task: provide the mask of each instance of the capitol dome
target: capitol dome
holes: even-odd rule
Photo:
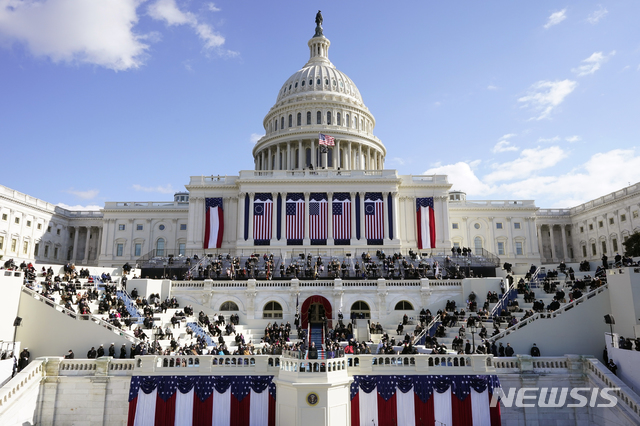
[[[286,80],[279,90],[275,104],[266,115],[263,122],[265,134],[255,145],[253,153],[256,170],[301,170],[310,169],[383,170],[386,149],[380,140],[373,135],[375,119],[363,102],[361,94],[353,81],[330,62],[328,55],[330,41],[323,35],[322,28],[318,25],[315,36],[308,41],[310,57],[306,64]],[[319,134],[326,135],[335,144],[325,147],[319,144]]]

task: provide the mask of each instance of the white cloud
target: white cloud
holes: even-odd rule
[[[571,143],[574,143],[582,140],[582,138],[581,137],[577,135],[573,135],[573,136],[566,137],[565,140]]]
[[[195,14],[188,12],[184,12],[179,9],[174,0],[159,0],[147,7],[149,14],[153,19],[164,21],[168,26],[181,25],[188,25],[195,31],[203,42],[206,49],[211,49],[219,47],[223,45],[225,41],[224,37],[214,32],[211,26],[199,21]]]
[[[554,108],[561,104],[564,100],[577,86],[577,82],[566,79],[559,81],[540,81],[531,86],[528,94],[518,99],[518,102],[523,103],[523,107],[528,107],[538,111],[539,115],[530,119],[535,120],[540,120],[549,117]]]
[[[557,12],[552,13],[549,17],[547,22],[544,26],[545,29],[551,28],[550,27],[558,24],[564,20],[566,19],[566,8],[562,10]]]
[[[493,148],[491,152],[497,153],[513,151],[519,150],[519,148],[515,146],[511,145],[510,139],[517,134],[509,133],[511,134],[506,134],[501,137]]]
[[[487,88],[487,90],[497,90],[498,88],[498,87],[493,85],[489,85]]]
[[[258,142],[264,135],[265,134],[261,134],[253,133],[250,136],[250,140],[252,144],[254,144]]]
[[[424,172],[425,175],[448,175],[449,182],[453,185],[451,190],[461,190],[473,195],[486,195],[494,191],[490,186],[482,182],[476,175],[473,170],[473,167],[477,166],[478,162],[466,163],[468,162],[460,162],[450,165],[437,165]]]
[[[592,74],[596,72],[601,66],[604,63],[612,56],[615,55],[615,51],[612,51],[609,55],[605,55],[601,52],[594,52],[591,56],[587,58],[582,61],[583,64],[576,68],[573,68],[572,71],[580,76],[584,76]]]
[[[76,196],[79,198],[84,199],[91,199],[95,198],[98,194],[100,190],[94,189],[92,189],[84,191],[76,190],[72,188],[66,191],[67,192]]]
[[[607,9],[603,7],[600,4],[600,8],[592,13],[587,17],[587,22],[594,24],[598,23],[601,19],[607,15],[608,13]]]
[[[498,163],[491,165],[494,170],[483,178],[489,185],[501,181],[517,180],[524,179],[537,172],[555,166],[558,162],[567,157],[567,153],[558,146],[554,146],[546,148],[523,149],[518,158],[512,161],[499,164]]]
[[[209,3],[208,6],[208,10],[212,12],[219,12],[221,9],[217,7],[214,3]]]
[[[539,138],[538,141],[540,143],[551,143],[560,141],[562,139],[558,136],[553,136],[555,137],[547,138]]]
[[[102,207],[97,205],[89,205],[85,206],[79,205],[75,205],[73,206],[62,203],[59,203],[56,205],[64,209],[72,211],[97,211],[101,210]]]
[[[160,185],[153,187],[145,187],[139,184],[135,184],[132,186],[134,190],[138,191],[147,192],[154,192],[166,194],[172,194],[176,192],[173,188],[171,184],[168,184],[164,186]]]
[[[149,46],[142,42],[144,36],[132,31],[138,20],[136,9],[140,2],[136,0],[91,1],[83,0],[50,0],[46,1],[28,0],[0,0],[0,41],[10,45],[15,42],[20,42],[25,44],[29,52],[35,56],[46,57],[56,62],[93,64],[118,71],[136,68],[143,64]]]

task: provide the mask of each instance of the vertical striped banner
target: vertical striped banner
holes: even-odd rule
[[[254,240],[263,242],[271,240],[272,234],[272,222],[273,206],[272,193],[256,193],[254,199],[254,207],[253,211],[254,217],[253,227]]]
[[[309,212],[309,232],[311,240],[327,240],[328,201],[326,193],[310,193]]]
[[[365,212],[365,238],[368,240],[375,240],[377,245],[384,237],[384,226],[383,199],[381,193],[366,193],[365,196],[364,206]]]
[[[332,206],[333,228],[334,241],[337,240],[351,240],[351,201],[349,193],[334,193]]]

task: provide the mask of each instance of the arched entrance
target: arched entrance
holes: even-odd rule
[[[320,322],[323,314],[329,319],[328,323],[328,327],[331,327],[332,309],[330,302],[325,298],[319,295],[315,295],[308,298],[303,302],[300,313],[301,317],[301,325],[303,329],[307,328],[309,322]]]

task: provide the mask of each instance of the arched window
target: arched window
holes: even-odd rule
[[[301,113],[298,113],[297,116],[297,126],[301,126]]]
[[[300,167],[299,162],[299,149],[295,149],[295,168],[298,169]]]
[[[322,116],[321,111],[317,111],[317,124],[322,124]]]
[[[333,148],[329,148],[328,150],[327,161],[328,164],[327,165],[328,167],[332,167],[334,166],[333,161]]]
[[[289,113],[288,120],[288,126],[291,127],[293,126],[293,116],[290,114]]]
[[[395,306],[394,310],[414,310],[414,309],[411,303],[403,300],[404,301],[399,301]]]
[[[341,114],[339,111],[337,114],[337,125],[340,126],[341,124]]]
[[[353,315],[354,313],[356,318],[361,318],[369,319],[370,317],[370,310],[369,306],[366,302],[362,301],[356,301],[351,307],[351,312]]]
[[[478,255],[482,255],[483,244],[482,239],[481,237],[477,236],[474,240],[474,244],[475,254]]]
[[[285,120],[284,122],[285,118],[283,117],[281,117],[281,129],[284,129],[285,127]]]
[[[310,148],[306,148],[305,153],[305,165],[308,167],[311,163],[311,150]]]
[[[270,301],[264,306],[263,313],[263,318],[267,319],[268,318],[283,318],[283,311],[281,306],[278,302]]]
[[[332,123],[332,114],[329,110],[327,113],[327,125],[331,125]]]
[[[347,127],[351,127],[350,118],[349,114],[346,114],[345,123],[345,124]]]
[[[278,123],[277,118],[275,121],[274,119],[275,125],[275,131],[279,130],[278,129]]]
[[[157,240],[156,247],[156,256],[160,256],[161,257],[165,255],[165,240],[161,238]]]
[[[227,301],[223,303],[220,308],[221,311],[239,311],[238,305],[234,302],[230,301]]]
[[[311,121],[311,113],[309,110],[307,113],[307,125],[311,125],[312,124]]]

